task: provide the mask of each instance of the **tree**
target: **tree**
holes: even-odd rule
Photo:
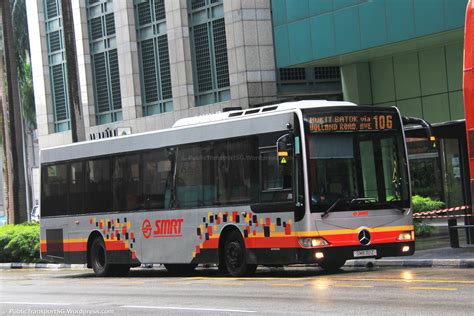
[[[72,142],[85,141],[85,132],[79,94],[79,85],[77,65],[77,52],[75,42],[75,37],[71,4],[71,0],[61,0],[64,33],[64,37],[66,56],[67,76],[69,100],[69,104],[71,124]]]
[[[19,76],[17,66],[16,39],[13,32],[12,14],[9,0],[0,0],[0,6],[2,11],[4,44],[4,60],[6,79],[6,104],[2,103],[3,125],[3,145],[6,170],[5,177],[7,184],[7,208],[8,218],[10,223],[20,223],[27,220],[26,189],[25,173],[22,130],[22,122],[19,89]]]

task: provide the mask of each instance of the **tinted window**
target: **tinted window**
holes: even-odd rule
[[[42,204],[41,208],[42,212],[42,216],[54,216],[67,214],[67,190],[68,186],[67,177],[67,164],[58,164],[60,165],[44,166],[42,169]]]
[[[276,149],[262,151],[260,156],[261,168],[261,202],[284,201],[292,200],[291,188],[292,190],[292,179],[293,163],[292,152],[290,151],[285,165],[280,165],[278,161]]]
[[[244,203],[257,200],[258,194],[258,147],[256,138],[245,138],[220,142],[216,144],[214,155],[215,159],[216,203],[219,205]]]
[[[174,181],[176,188],[177,207],[183,208],[190,207],[194,207],[209,206],[215,204],[215,190],[214,163],[212,157],[212,146],[208,143],[204,144],[197,144],[180,147],[177,152],[177,176]]]
[[[143,155],[143,171],[144,193],[145,207],[152,209],[161,209],[168,208],[170,204],[169,201],[171,191],[170,186],[172,181],[171,166],[172,164],[167,150],[163,149],[160,149]],[[167,202],[165,205],[165,194],[167,198]]]
[[[139,155],[130,155],[132,156],[119,157],[114,159],[113,170],[113,187],[112,191],[113,199],[113,209],[117,211],[135,210],[138,209],[143,208],[143,201],[140,177],[140,160]]]
[[[80,214],[84,212],[84,206],[83,208],[84,200],[84,181],[83,162],[77,162],[75,163],[71,163],[69,167],[70,171],[69,184],[69,207],[68,214]]]
[[[110,172],[110,163],[108,159],[89,160],[86,164],[86,192],[85,196],[86,202],[86,210],[88,213],[97,212],[103,212],[110,211],[112,204],[111,179]]]

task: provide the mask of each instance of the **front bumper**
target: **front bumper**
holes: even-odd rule
[[[379,244],[364,246],[356,246],[334,247],[321,248],[301,249],[297,249],[297,259],[298,263],[316,263],[321,260],[339,260],[343,259],[346,260],[355,259],[374,258],[373,256],[365,257],[354,257],[354,251],[361,250],[376,250],[377,254],[376,259],[384,257],[411,256],[415,251],[415,241],[410,242],[403,242]],[[321,259],[316,259],[316,252],[322,252],[325,257]],[[409,251],[403,253],[402,248],[405,246],[409,246]]]

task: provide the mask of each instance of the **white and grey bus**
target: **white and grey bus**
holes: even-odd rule
[[[99,276],[126,274],[131,267],[141,264],[160,263],[173,273],[192,271],[199,264],[217,264],[221,270],[235,276],[252,274],[258,265],[318,264],[326,270],[337,270],[349,259],[358,258],[413,255],[414,241],[407,156],[400,114],[396,108],[362,107],[346,102],[300,101],[179,120],[170,129],[49,148],[41,151],[41,254],[43,259],[69,263],[86,263]]]

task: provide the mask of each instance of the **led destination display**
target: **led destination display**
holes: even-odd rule
[[[309,131],[312,133],[327,132],[345,132],[368,131],[394,130],[394,121],[393,114],[383,113],[372,113],[362,112],[360,113],[352,113],[348,114],[342,113],[323,113],[306,117],[306,121],[309,126]]]

